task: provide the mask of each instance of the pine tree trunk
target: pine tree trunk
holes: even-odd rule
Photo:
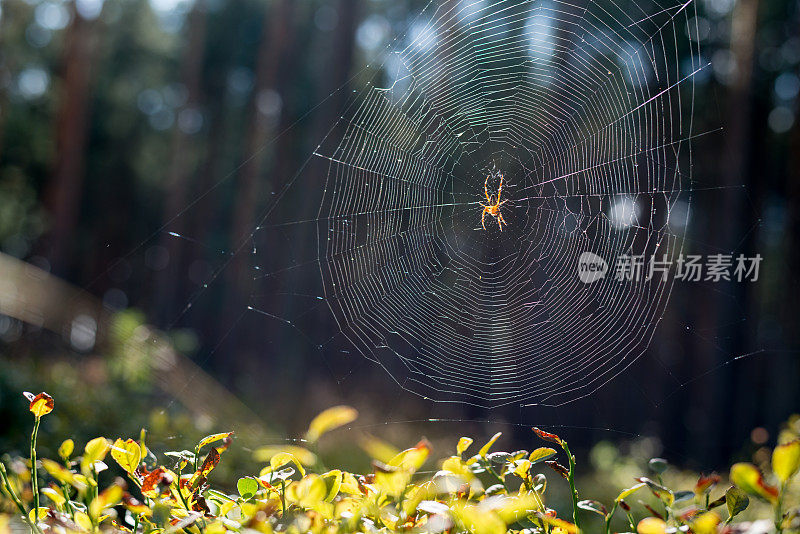
[[[163,219],[165,226],[161,241],[162,246],[167,250],[169,261],[168,267],[161,272],[157,284],[156,306],[155,315],[161,323],[174,319],[176,300],[182,298],[183,292],[179,290],[183,285],[185,266],[185,244],[183,240],[169,235],[169,231],[183,235],[187,227],[186,221],[187,215],[181,211],[186,207],[190,178],[195,173],[198,153],[191,143],[191,134],[185,131],[186,125],[181,123],[191,114],[199,111],[202,100],[201,84],[207,24],[207,14],[205,2],[198,0],[188,18],[188,37],[182,61],[181,74],[181,81],[187,92],[186,102],[178,111],[172,137],[172,155],[166,187],[166,203],[163,214]]]
[[[71,257],[76,253],[75,240],[84,180],[90,98],[91,68],[93,57],[93,23],[84,19],[78,12],[73,1],[71,5],[72,21],[65,35],[65,50],[63,58],[63,80],[55,135],[56,141],[56,158],[52,177],[49,185],[47,203],[51,217],[49,240],[49,257],[54,273],[65,274],[75,263]]]
[[[269,91],[277,92],[280,70],[291,46],[294,33],[293,20],[294,0],[276,0],[266,14],[256,64],[255,83],[248,105],[248,119],[242,156],[237,178],[230,239],[230,249],[234,254],[225,271],[226,281],[226,300],[222,325],[223,330],[229,327],[244,310],[254,285],[251,264],[251,236],[255,229],[257,213],[264,190],[271,187],[261,188],[258,183],[263,174],[265,160],[273,155],[275,148],[272,142],[274,117],[268,115],[259,103],[260,99],[269,98]],[[246,360],[246,354],[238,347],[233,349],[243,364]],[[246,346],[247,340],[239,339],[237,344]],[[232,365],[231,372],[237,372],[238,366]]]
[[[716,369],[707,379],[698,381],[693,389],[693,405],[703,407],[702,412],[692,414],[709,421],[720,421],[717,425],[694,424],[698,429],[697,446],[701,447],[693,457],[708,465],[716,459],[729,457],[736,445],[731,439],[748,431],[756,415],[757,408],[750,399],[746,406],[731,400],[731,390],[740,386],[740,380],[746,380],[752,389],[758,378],[758,369],[749,369],[749,362],[717,369],[719,365],[748,350],[749,345],[746,328],[731,328],[737,323],[748,298],[746,285],[732,282],[728,284],[717,283],[715,298],[701,299],[697,311],[696,329],[698,333],[696,349],[698,357],[693,364],[695,373]],[[759,0],[742,0],[737,3],[732,15],[730,48],[736,64],[736,75],[729,88],[724,126],[725,135],[718,182],[721,200],[707,207],[706,219],[716,230],[717,237],[713,244],[718,250],[702,252],[732,254],[747,253],[743,245],[753,215],[747,211],[741,185],[752,186],[753,91]],[[736,420],[726,425],[722,424],[733,413],[737,414]],[[699,232],[706,232],[706,228],[694,228]]]

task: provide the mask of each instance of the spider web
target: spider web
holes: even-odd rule
[[[495,406],[511,403],[557,405],[586,396],[623,371],[646,350],[671,294],[671,281],[645,279],[622,282],[609,275],[588,285],[577,277],[578,258],[587,251],[599,255],[612,267],[622,254],[674,260],[681,249],[689,200],[694,76],[704,68],[696,43],[689,38],[696,15],[693,3],[615,0],[451,1],[428,4],[409,32],[381,55],[372,79],[360,89],[304,167],[283,189],[253,236],[256,277],[263,283],[250,308],[297,329],[322,352],[350,353],[334,349],[342,338],[365,357],[379,364],[405,389],[435,400]],[[507,201],[500,209],[507,224],[502,230],[491,215],[481,224],[486,185],[491,200]],[[258,245],[261,240],[272,242],[285,239],[285,251]],[[297,245],[315,241],[314,250]],[[497,197],[502,175],[502,199]]]

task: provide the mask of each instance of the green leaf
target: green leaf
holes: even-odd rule
[[[605,517],[608,513],[606,508],[603,504],[598,501],[594,500],[583,500],[577,503],[577,505],[580,508],[587,511],[593,512],[601,516]]]
[[[304,466],[313,466],[317,461],[317,456],[312,452],[305,448],[293,445],[281,445],[279,446],[267,446],[256,449],[253,453],[254,460],[261,462],[269,462],[272,457],[279,453],[284,452],[290,453],[301,462]],[[397,454],[397,451],[392,451],[390,458]]]
[[[141,458],[143,459],[147,457],[148,451],[146,445],[146,429],[142,428],[140,432],[140,439],[139,443],[141,454]]]
[[[545,447],[541,447],[536,449],[530,454],[529,459],[532,465],[543,461],[548,459],[557,454],[557,451],[551,448]]]
[[[531,466],[532,465],[530,461],[525,459],[509,462],[508,467],[509,472],[512,472],[520,478],[525,479],[528,477]]]
[[[305,438],[310,442],[315,442],[325,433],[354,421],[358,417],[358,412],[354,408],[347,406],[335,406],[322,412],[314,418],[310,424]]]
[[[224,493],[214,489],[207,489],[207,493],[209,497],[220,502],[234,502],[232,498]]]
[[[640,483],[624,490],[619,494],[615,500],[617,502],[621,501],[637,491],[647,485],[644,483]]]
[[[749,504],[749,498],[744,492],[732,485],[725,493],[725,501],[730,517],[733,518],[747,508]]]
[[[240,478],[237,482],[237,489],[241,497],[245,500],[249,500],[255,496],[259,489],[259,485],[257,481],[248,477]]]
[[[666,471],[668,467],[668,461],[662,458],[653,458],[649,460],[649,466],[654,472],[658,474],[662,474]]]
[[[489,450],[492,446],[502,434],[501,432],[498,432],[480,449],[478,454],[481,458],[485,458]]]
[[[326,484],[327,490],[327,495],[324,500],[327,502],[332,502],[339,492],[342,485],[343,476],[344,476],[342,471],[337,469],[328,472],[322,475],[322,477]]]
[[[639,477],[639,481],[646,484],[653,494],[663,502],[665,506],[669,507],[673,505],[675,497],[671,490],[645,477]]]
[[[706,509],[711,510],[722,505],[722,504],[726,504],[726,497],[724,493],[722,496],[721,496],[717,499],[709,503],[708,508]]]
[[[282,452],[273,456],[270,460],[270,466],[272,471],[276,471],[287,464],[292,463],[297,467],[301,475],[305,476],[305,470],[301,463],[292,453]]]
[[[141,449],[138,443],[131,439],[124,441],[119,437],[111,448],[111,456],[123,470],[130,474],[133,474],[141,461]]]
[[[233,432],[225,432],[223,433],[218,433],[207,436],[200,440],[197,447],[197,451],[201,449],[205,446],[215,442],[221,440],[225,439],[233,435]]]
[[[539,473],[533,477],[533,486],[536,491],[541,494],[546,491],[547,484],[547,480],[544,474]]]
[[[103,460],[110,449],[110,443],[103,437],[98,437],[88,442],[85,447],[83,456],[81,460],[81,469],[85,476],[89,476],[89,471],[95,463]]]

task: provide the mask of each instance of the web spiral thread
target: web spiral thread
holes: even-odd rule
[[[681,248],[680,228],[687,209],[673,209],[685,199],[690,179],[694,74],[703,69],[697,45],[689,38],[695,15],[694,4],[615,0],[450,0],[429,5],[403,44],[387,54],[383,62],[384,82],[367,87],[314,155],[327,162],[327,177],[317,219],[318,255],[325,300],[341,331],[365,356],[381,364],[403,387],[433,399],[495,406],[509,403],[558,404],[586,395],[619,374],[647,349],[672,288],[659,280],[618,282],[612,273],[588,285],[576,276],[580,254],[589,251],[613,264],[621,254],[674,257]],[[493,203],[503,177],[501,212],[507,224],[501,231],[494,216],[486,215],[486,230],[481,223],[486,186]]]

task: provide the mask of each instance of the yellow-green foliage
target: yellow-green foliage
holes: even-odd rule
[[[30,458],[0,461],[0,534],[23,521],[33,534],[72,532],[118,531],[148,533],[220,534],[226,532],[350,533],[407,532],[502,534],[507,532],[564,534],[581,532],[582,518],[587,525],[584,531],[611,532],[614,517],[622,518],[627,529],[641,533],[692,532],[699,534],[746,532],[800,532],[797,503],[791,502],[789,488],[800,467],[800,424],[795,417],[782,433],[772,455],[771,474],[765,476],[756,465],[741,463],[733,465],[727,490],[717,475],[703,476],[683,492],[666,487],[662,474],[668,469],[665,460],[651,459],[652,478],[639,477],[610,503],[580,499],[575,480],[575,457],[560,436],[534,428],[531,439],[540,442],[533,451],[491,452],[500,433],[478,448],[468,436],[454,444],[455,454],[434,462],[430,443],[424,440],[403,452],[375,439],[362,445],[374,456],[371,473],[355,473],[323,467],[315,451],[317,442],[330,430],[351,423],[359,415],[352,407],[340,406],[326,410],[311,422],[302,445],[269,446],[256,450],[253,458],[264,466],[258,472],[239,479],[235,494],[213,488],[209,477],[235,439],[231,432],[209,435],[188,451],[164,452],[161,460],[147,447],[145,431],[136,439],[93,438],[80,450],[68,439],[58,448],[59,459],[36,458],[36,440],[40,420],[54,409],[54,401],[48,394],[28,395],[34,419]],[[561,518],[546,503],[547,478],[564,479],[573,505],[571,517]],[[748,507],[751,499],[763,501],[772,514],[761,525],[738,523],[734,519]],[[128,479],[101,475],[113,461]],[[650,503],[637,500],[649,493]]]

